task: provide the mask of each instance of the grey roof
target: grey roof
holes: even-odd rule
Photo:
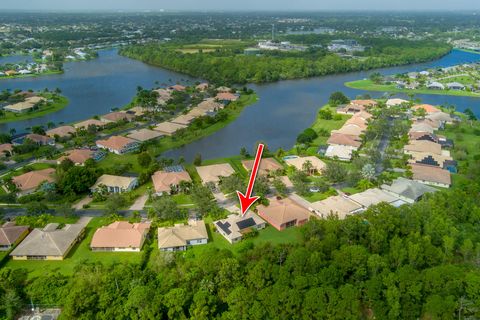
[[[411,180],[401,177],[399,177],[390,185],[385,184],[381,186],[382,189],[406,198],[416,201],[426,193],[436,192],[437,189],[423,184],[416,181]]]
[[[32,231],[13,251],[10,255],[13,256],[64,256],[73,243],[84,229],[91,219],[90,217],[81,217],[77,223],[73,224],[67,224],[63,229],[57,229],[58,224],[48,224],[44,229],[37,228]]]
[[[10,222],[6,222],[3,226],[0,227],[0,245],[5,246],[3,245],[10,246],[16,242],[18,238],[28,230],[28,226],[18,226],[14,223]]]

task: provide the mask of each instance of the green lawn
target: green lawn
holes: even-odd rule
[[[66,97],[60,96],[56,102],[49,106],[44,106],[39,108],[38,110],[19,114],[7,111],[6,111],[4,116],[0,117],[0,123],[5,123],[18,121],[31,119],[44,116],[51,113],[56,112],[64,108],[68,105],[69,101]],[[48,97],[44,93],[43,96]]]
[[[311,127],[313,129],[318,133],[322,129],[328,131],[328,136],[319,136],[313,141],[312,145],[316,147],[326,144],[332,130],[336,130],[341,128],[348,119],[351,118],[351,115],[344,115],[338,114],[341,118],[337,120],[332,119],[328,120],[320,118],[318,115]],[[324,105],[321,109],[329,109],[332,113],[332,115],[336,116],[336,110],[328,105]]]
[[[346,82],[345,85],[346,87],[362,90],[370,91],[393,92],[409,93],[418,94],[425,94],[446,95],[459,96],[480,97],[480,93],[476,93],[467,91],[453,90],[443,90],[421,89],[403,89],[397,88],[395,84],[387,85],[379,84],[375,84],[370,80],[356,80],[358,81]]]
[[[106,265],[117,263],[126,262],[139,263],[142,255],[142,253],[131,253],[97,252],[92,252],[89,247],[91,240],[96,229],[109,222],[103,218],[93,218],[86,228],[86,232],[84,240],[82,241],[73,248],[65,260],[61,261],[19,261],[9,260],[5,266],[16,269],[17,268],[23,268],[29,271],[29,277],[34,277],[43,275],[52,271],[57,271],[66,275],[70,275],[73,274],[75,267],[83,263],[88,262],[92,263],[100,262]]]

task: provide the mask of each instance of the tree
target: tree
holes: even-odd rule
[[[302,170],[309,175],[312,173],[313,169],[313,165],[311,161],[309,160],[305,161],[302,165]]]
[[[201,154],[197,153],[195,156],[193,163],[196,166],[200,166],[202,162],[202,159]]]
[[[66,195],[81,194],[88,192],[97,179],[98,175],[96,170],[85,167],[78,166],[74,166],[67,170],[60,178],[57,184],[57,188],[58,192]]]
[[[346,178],[348,174],[348,172],[344,165],[341,164],[337,162],[329,161],[323,171],[323,175],[329,180],[334,183],[343,182]]]
[[[210,189],[205,186],[201,185],[195,185],[192,189],[191,194],[192,200],[196,205],[202,215],[206,215],[207,214],[216,207],[216,202],[213,201],[214,198],[210,190]]]
[[[323,108],[319,110],[318,115],[319,113],[319,118],[322,119],[327,120],[331,120],[333,117],[331,110],[326,108]]]
[[[151,164],[152,160],[152,158],[149,153],[145,152],[141,152],[143,153],[138,154],[137,159],[138,162],[141,167],[146,168]]]
[[[32,132],[32,133],[41,135],[45,135],[46,133],[44,128],[42,127],[44,126],[33,126],[31,130]]]
[[[287,191],[287,189],[286,185],[279,177],[275,177],[273,181],[273,186],[277,192],[281,195],[286,195]]]
[[[378,72],[375,72],[369,75],[369,79],[374,83],[376,84],[380,84],[383,80],[383,76]]]
[[[155,198],[152,204],[152,210],[149,211],[149,218],[155,218],[161,220],[177,220],[181,219],[185,217],[185,213],[179,209],[176,203],[171,196],[164,195],[160,197]]]
[[[338,91],[331,94],[329,100],[329,104],[332,106],[336,106],[342,104],[348,104],[350,101],[342,92]]]
[[[371,181],[375,179],[375,168],[372,164],[368,163],[362,167],[361,174],[363,178],[369,181]]]
[[[305,144],[310,143],[318,137],[317,133],[311,128],[307,128],[300,134],[299,134],[297,138],[297,142],[300,143]]]
[[[118,193],[114,193],[108,197],[105,203],[105,207],[107,215],[108,214],[117,214],[121,208],[125,207],[127,204],[127,202],[124,196]]]
[[[36,202],[30,202],[25,205],[26,213],[29,215],[39,215],[48,211],[48,208],[46,204],[42,202],[34,201]]]

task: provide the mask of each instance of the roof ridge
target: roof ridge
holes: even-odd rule
[[[58,251],[59,254],[62,254],[62,252],[60,248],[58,246],[55,240],[52,238],[51,233],[52,232],[45,232],[50,240]]]
[[[3,226],[1,229],[0,227],[0,231],[2,231],[2,232],[5,237],[5,240],[6,238],[8,244],[13,244],[11,243],[9,238],[4,230]]]

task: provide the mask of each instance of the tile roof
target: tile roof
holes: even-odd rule
[[[406,198],[413,200],[411,201],[416,201],[421,198],[424,194],[428,193],[432,193],[438,191],[437,189],[418,182],[401,177],[399,177],[393,181],[391,185],[385,184],[382,185],[381,188],[386,191],[397,195]]]
[[[97,146],[109,149],[116,150],[121,150],[128,146],[129,144],[134,143],[138,143],[137,141],[126,137],[120,136],[112,136],[105,140],[97,140],[96,142]]]
[[[143,142],[146,141],[156,139],[163,136],[163,134],[159,132],[143,128],[142,129],[130,131],[128,135],[127,136],[128,138]]]
[[[421,152],[434,154],[441,155],[442,153],[442,149],[440,144],[426,140],[411,140],[408,145],[404,145],[404,151],[409,152]]]
[[[99,120],[95,119],[88,119],[75,124],[74,123],[74,127],[76,128],[80,128],[87,129],[89,126],[94,125],[92,126],[102,127],[106,124],[105,123]]]
[[[126,221],[116,221],[107,226],[104,226],[96,230],[95,234],[93,235],[90,247],[93,248],[141,248],[146,235],[149,231],[151,223],[130,223]]]
[[[0,246],[10,246],[14,244],[19,238],[21,236],[28,230],[28,226],[18,226],[14,223],[10,222],[6,222],[3,226],[0,227]]]
[[[76,131],[74,127],[72,126],[67,126],[62,126],[48,130],[45,134],[53,138],[56,134],[57,135],[60,137],[64,137],[69,136],[75,133]]]
[[[26,173],[12,178],[13,183],[22,191],[25,191],[37,188],[41,183],[46,182],[55,182],[54,175],[56,170],[52,168],[42,169],[43,170],[31,171]]]
[[[303,170],[303,164],[308,161],[312,164],[313,168],[319,172],[320,172],[324,169],[326,165],[323,161],[318,158],[314,156],[308,156],[306,157],[288,158],[284,160],[287,164],[293,166],[298,170]]]
[[[340,195],[338,196],[333,196],[323,200],[311,203],[311,207],[322,217],[325,218],[333,214],[337,214],[340,219],[344,219],[348,215],[356,212],[362,209],[361,205],[346,197]]]
[[[268,173],[283,169],[283,167],[278,161],[273,158],[262,158],[259,165],[258,174],[263,175],[267,175]],[[244,160],[243,159],[242,164],[245,168],[248,171],[252,170],[254,164],[254,160]]]
[[[269,198],[269,206],[260,205],[256,207],[260,216],[272,224],[278,226],[282,225],[295,220],[298,222],[307,220],[311,217],[310,211],[299,205],[293,201],[289,198],[279,200],[274,198]]]
[[[87,149],[74,149],[70,151],[67,151],[66,155],[61,157],[57,159],[57,163],[61,163],[64,159],[69,159],[75,164],[83,164],[87,161],[85,160],[91,159],[94,153],[94,151]]]
[[[331,145],[350,146],[358,148],[362,145],[361,138],[360,140],[359,136],[340,133],[332,133],[328,140],[327,139],[327,144]]]
[[[399,200],[400,199],[380,189],[376,188],[372,188],[362,192],[351,195],[349,198],[364,207],[367,208],[373,205],[380,204],[378,203],[385,202],[390,204]]]
[[[419,104],[421,105],[416,105],[412,107],[413,110],[417,110],[421,108],[423,109],[429,114],[434,113],[442,111],[441,110],[431,105],[427,104]]]
[[[414,180],[423,181],[442,184],[447,185],[451,185],[451,175],[449,171],[438,167],[420,164],[411,164],[412,171]]]
[[[231,165],[227,163],[217,164],[205,166],[196,167],[196,170],[204,183],[213,182],[215,183],[219,181],[221,177],[226,177],[231,175],[235,173],[235,170],[231,166]]]
[[[206,227],[204,221],[200,220],[201,221],[190,220],[187,225],[175,225],[174,227],[158,228],[158,247],[161,249],[176,247],[187,246],[187,242],[194,240],[208,239],[208,235]]]
[[[171,172],[157,171],[152,175],[152,179],[154,186],[155,192],[169,192],[172,185],[178,185],[182,181],[188,181],[188,182],[192,181],[187,171],[175,172]]]
[[[131,121],[136,117],[134,115],[123,112],[111,112],[111,113],[101,116],[101,119],[105,121],[112,122],[117,122],[122,120]]]
[[[128,189],[128,187],[138,178],[132,177],[128,177],[112,175],[104,174],[98,178],[92,189],[96,189],[97,187],[101,185],[113,187],[119,187],[124,189]]]
[[[156,131],[163,133],[167,135],[171,135],[177,131],[181,129],[183,129],[187,127],[186,125],[183,125],[170,122],[164,122],[159,124],[153,129]]]

